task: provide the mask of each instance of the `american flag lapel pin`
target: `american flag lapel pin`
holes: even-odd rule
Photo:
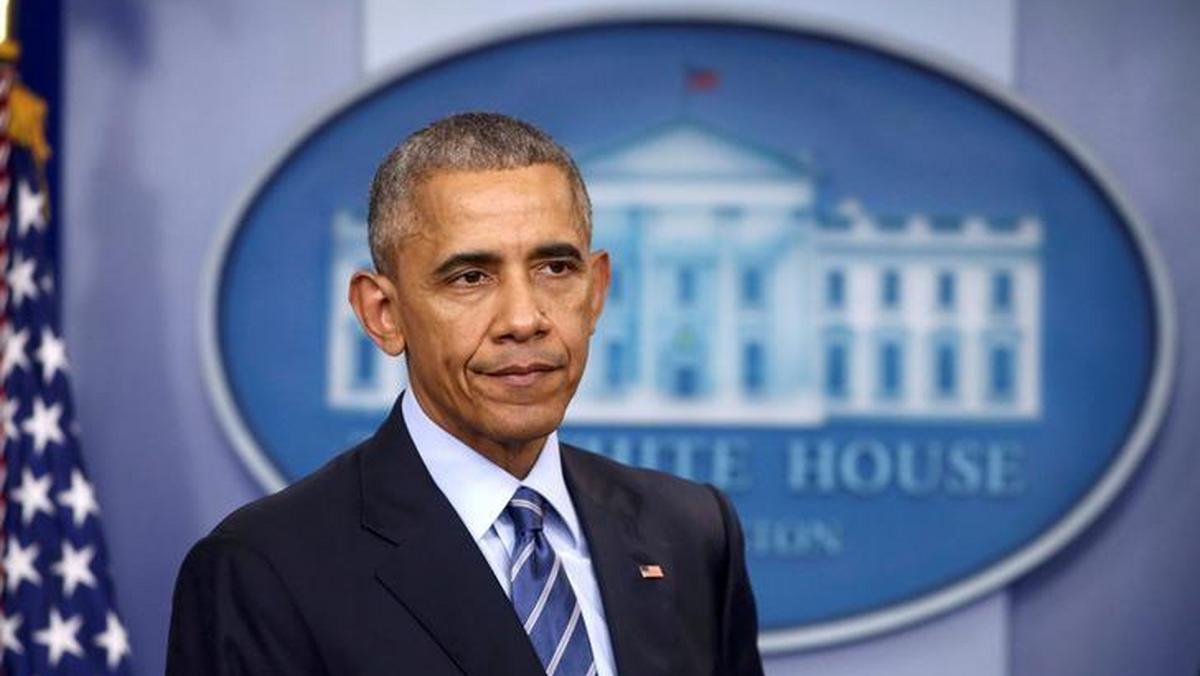
[[[643,579],[661,579],[665,576],[661,566],[653,564],[644,564],[639,566],[639,570],[640,574]]]

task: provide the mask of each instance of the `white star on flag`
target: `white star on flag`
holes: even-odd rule
[[[76,527],[82,526],[89,514],[99,514],[99,506],[92,486],[78,469],[73,469],[71,475],[71,482],[69,490],[58,493],[58,503],[71,509],[74,523]]]
[[[62,412],[62,405],[57,403],[47,407],[39,396],[33,400],[34,409],[32,413],[21,425],[21,430],[33,437],[35,452],[42,454],[50,441],[62,445],[64,438],[59,423]]]
[[[105,649],[107,656],[107,665],[110,670],[114,670],[120,662],[122,658],[131,652],[127,634],[125,629],[114,612],[108,611],[105,630],[96,636],[94,640],[97,645]]]
[[[77,615],[71,617],[64,621],[57,608],[51,608],[50,612],[49,625],[44,629],[34,632],[34,642],[44,645],[48,649],[50,665],[56,668],[64,653],[68,653],[83,658],[83,652],[76,636],[82,623],[82,617]]]
[[[36,272],[36,260],[22,258],[18,253],[14,258],[9,270],[7,278],[12,304],[18,308],[25,300],[36,298],[39,292],[34,276]]]
[[[5,651],[11,651],[18,654],[23,652],[23,647],[17,635],[17,631],[22,623],[21,615],[18,613],[11,616],[0,615],[0,652]]]
[[[22,520],[23,524],[30,524],[39,511],[51,516],[53,516],[55,508],[49,496],[53,477],[48,473],[39,478],[35,477],[31,470],[25,468],[22,472],[22,480],[20,485],[11,492],[12,501],[21,505]]]
[[[96,580],[90,568],[95,552],[93,547],[89,546],[76,550],[70,542],[64,541],[62,548],[62,558],[52,565],[52,571],[63,578],[64,595],[70,597],[74,592],[77,586],[81,584],[87,587],[96,587]]]
[[[64,341],[58,337],[48,328],[43,328],[40,345],[36,353],[37,360],[42,364],[44,381],[49,384],[58,372],[65,371],[68,364]]]
[[[30,366],[26,353],[26,346],[29,336],[27,330],[23,329],[6,337],[4,344],[3,358],[0,362],[0,377],[6,378],[14,368],[19,367],[26,369]]]
[[[45,194],[35,190],[27,183],[23,181],[18,181],[18,236],[25,237],[31,229],[44,230],[46,224],[45,211]]]
[[[32,584],[41,585],[41,576],[36,567],[35,562],[38,555],[38,546],[35,542],[26,547],[22,547],[18,539],[14,536],[9,538],[4,559],[5,583],[9,591],[16,591],[22,581],[28,580]]]

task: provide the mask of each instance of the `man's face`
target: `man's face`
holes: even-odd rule
[[[589,252],[566,174],[554,165],[541,164],[512,170],[437,173],[421,184],[413,198],[419,225],[399,244],[395,260],[396,320],[403,337],[412,388],[433,420],[477,449],[499,446],[513,449],[546,436],[559,425],[584,371],[589,341],[605,297],[609,275],[607,254]]]

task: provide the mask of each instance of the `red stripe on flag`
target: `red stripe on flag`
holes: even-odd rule
[[[0,68],[0,120],[4,121],[0,129],[0,222],[4,226],[0,238],[0,354],[8,337],[9,321],[7,314],[7,270],[8,266],[7,233],[10,216],[9,208],[11,188],[9,160],[11,147],[8,125],[11,120],[9,102],[15,68],[9,64],[2,64]],[[0,489],[0,560],[4,559],[8,537],[5,529],[7,504],[7,492]],[[6,484],[7,466],[4,452],[0,451],[0,487]],[[8,430],[4,429],[4,421],[0,418],[0,446],[7,437]],[[0,381],[0,407],[7,402],[7,396]],[[0,590],[6,583],[6,571],[0,565]],[[0,595],[0,617],[5,613],[2,595]]]

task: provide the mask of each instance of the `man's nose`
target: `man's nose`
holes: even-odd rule
[[[527,275],[520,275],[515,277],[510,275],[501,286],[500,295],[500,305],[494,334],[498,340],[511,340],[521,342],[541,337],[549,329],[549,322],[543,311],[540,300],[532,282]]]

